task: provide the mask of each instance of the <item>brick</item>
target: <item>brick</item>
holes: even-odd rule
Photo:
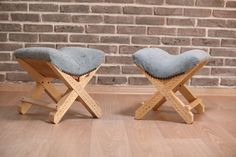
[[[227,47],[235,47],[236,45],[236,40],[234,39],[222,39],[222,43],[221,41],[222,46]]]
[[[223,48],[211,48],[210,51],[211,56],[215,56],[230,57],[236,57],[236,49],[230,49],[232,48],[227,49]]]
[[[173,37],[163,37],[161,40],[164,45],[190,45],[190,39],[189,38],[185,38]]]
[[[6,73],[6,80],[9,81],[21,81],[26,82],[33,81],[30,76],[31,75],[29,75],[26,73],[12,72],[8,73]]]
[[[9,40],[12,41],[27,42],[34,42],[38,41],[38,35],[36,34],[9,34]]]
[[[129,45],[121,45],[119,48],[119,53],[122,54],[132,54],[137,51],[145,47],[141,46],[135,46],[131,45],[133,46]]]
[[[235,28],[236,26],[236,20],[230,20],[214,19],[198,19],[198,23],[197,26],[206,27],[220,27],[231,28]]]
[[[210,17],[211,15],[211,10],[209,9],[194,9],[190,8],[192,9],[186,8],[184,10],[184,16],[197,17]]]
[[[71,1],[80,2],[92,3],[97,2],[95,3],[99,2],[103,2],[105,0],[73,0]],[[70,1],[72,0],[69,0]],[[66,1],[67,1],[67,0],[66,0]]]
[[[160,43],[160,38],[158,37],[142,36],[133,36],[132,39],[132,43],[135,44],[150,45],[159,45]]]
[[[68,32],[79,33],[83,33],[84,31],[84,27],[83,26],[73,25],[55,25],[54,27],[54,31],[57,32]]]
[[[128,14],[143,15],[152,15],[152,8],[148,7],[136,7],[130,6],[126,6],[124,7],[123,8],[123,12],[124,14]]]
[[[30,24],[24,24],[23,29],[25,32],[52,32],[53,30],[53,26],[51,25],[44,25]]]
[[[91,6],[91,9],[92,13],[107,13],[116,14],[120,14],[122,9],[121,8],[120,6]]]
[[[39,22],[40,20],[39,14],[31,14],[17,13],[12,13],[11,16],[12,21],[25,21],[23,22],[27,21],[34,22]]]
[[[127,36],[102,36],[101,39],[101,43],[112,43],[125,44],[129,44],[130,42],[130,38]]]
[[[150,85],[150,83],[147,78],[143,77],[129,77],[128,80],[128,84],[133,85]]]
[[[191,85],[196,86],[218,86],[219,80],[218,78],[192,78],[191,81]]]
[[[191,47],[193,46],[189,47],[181,47],[180,53],[182,53],[188,51],[196,49],[194,50],[198,49],[196,50],[202,50],[206,52],[208,52],[208,48],[196,47]]]
[[[19,24],[12,24],[8,23],[10,24],[6,23],[0,23],[0,31],[2,32],[9,31],[13,32],[17,32],[21,31],[21,25]]]
[[[0,20],[4,21],[2,20],[8,20],[9,16],[9,14],[7,13],[0,13]]]
[[[152,5],[162,5],[164,0],[136,0],[137,5],[138,4],[142,4],[147,5],[145,4]]]
[[[43,14],[42,17],[42,21],[45,22],[71,22],[72,20],[71,15],[63,14]]]
[[[39,41],[42,42],[67,42],[68,40],[68,36],[64,34],[40,34],[39,37]]]
[[[89,13],[89,6],[85,5],[61,5],[60,8],[60,12],[71,13]]]
[[[223,66],[223,60],[225,59],[219,58],[210,58],[209,62],[206,64],[209,66]]]
[[[88,25],[86,28],[86,32],[89,33],[109,33],[114,34],[115,32],[115,26],[105,25]]]
[[[208,1],[202,0],[197,0],[196,2],[196,6],[209,7],[224,7],[224,0],[206,0]]]
[[[208,36],[211,37],[220,37],[223,38],[221,37],[232,38],[236,38],[236,31],[230,30],[220,30],[216,29],[218,30],[208,30]]]
[[[0,10],[3,11],[27,11],[27,4],[25,3],[0,3]]]
[[[149,25],[164,25],[165,20],[163,19],[165,18],[159,17],[136,17],[136,24]]]
[[[99,15],[75,15],[72,17],[72,21],[78,23],[102,23],[103,21],[103,17]]]
[[[178,28],[178,30],[177,35],[182,36],[193,36],[204,37],[206,33],[206,30],[205,29],[191,28]]]
[[[236,76],[236,68],[212,68],[212,72],[211,70],[212,75],[217,76]]]
[[[105,60],[106,63],[117,64],[132,64],[133,62],[133,60],[131,56],[107,56],[106,55]]]
[[[225,59],[225,65],[230,66],[236,66],[236,59]]]
[[[218,39],[214,39],[200,38],[193,38],[192,41],[192,45],[197,46],[220,46],[220,40]]]
[[[189,6],[193,6],[194,4],[194,0],[166,0],[166,4],[170,5],[174,5]]]
[[[4,82],[5,80],[5,74],[1,74],[0,72],[0,82]]]
[[[126,84],[127,82],[127,78],[125,77],[115,76],[117,77],[113,76],[99,76],[97,82],[98,84],[107,85],[117,85]]]
[[[167,25],[171,25],[182,26],[194,26],[195,24],[195,20],[193,19],[189,19],[183,18],[185,19],[181,18],[167,18]]]
[[[70,41],[73,42],[90,43],[95,43],[99,42],[99,37],[95,35],[84,35],[80,34],[82,35],[71,35],[70,37]]]
[[[0,41],[7,41],[7,34],[5,33],[0,33]]]
[[[166,47],[162,46],[154,46],[154,48],[159,48],[169,53],[169,54],[173,54],[174,55],[179,54],[179,48],[178,47],[170,46],[172,47],[168,47],[164,46]]]
[[[236,78],[222,78],[220,84],[220,85],[227,86],[236,86]]]
[[[0,53],[0,61],[8,61],[12,58],[11,57],[10,53]]]
[[[236,8],[236,1],[226,1],[226,7],[232,8]]]
[[[104,0],[104,2],[113,3],[133,3],[135,1],[133,0]]]
[[[210,75],[210,68],[203,68],[199,70],[196,74],[197,75],[206,75],[204,76]]]
[[[236,18],[236,11],[234,10],[213,10],[213,15],[214,17],[229,18]]]
[[[120,74],[120,66],[102,66],[98,69],[97,74]]]
[[[182,8],[167,8],[159,7],[154,9],[154,13],[155,15],[166,16],[181,16],[182,14]]]
[[[86,44],[78,43],[80,44],[75,43],[77,44],[66,43],[68,44],[56,44],[56,47],[57,49],[67,47],[82,47],[86,48],[87,47]]]
[[[46,44],[36,43],[32,43],[34,44],[30,43],[29,44],[27,43],[26,42],[25,47],[45,47],[56,48],[55,44]]]
[[[24,47],[23,46],[22,44],[14,43],[15,44],[11,43],[0,43],[0,51],[13,51],[17,49]]]
[[[226,27],[227,25],[225,20],[217,19],[198,19],[197,22],[197,26],[206,27]]]
[[[22,71],[23,70],[20,66],[19,64],[15,63],[0,63],[0,71]]]
[[[132,24],[134,23],[134,19],[133,16],[104,16],[104,21],[105,23],[116,24]]]
[[[148,35],[176,35],[176,28],[172,28],[162,27],[148,27]]]
[[[230,28],[236,28],[236,20],[227,20],[227,27]]]
[[[56,12],[60,9],[57,8],[59,8],[57,4],[29,4],[29,11],[44,12]]]
[[[140,70],[136,67],[138,66],[132,66],[134,65],[130,66],[122,66],[122,74],[141,74]]]
[[[88,45],[89,48],[92,48],[101,50],[106,53],[108,54],[112,54],[113,52],[113,54],[117,53],[118,48],[116,47],[118,46],[108,45]]]
[[[142,26],[117,26],[117,33],[120,34],[145,34],[146,32],[146,27]]]

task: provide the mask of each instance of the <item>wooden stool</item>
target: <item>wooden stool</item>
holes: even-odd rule
[[[142,106],[137,109],[135,113],[135,119],[141,119],[151,110],[157,110],[165,101],[169,101],[173,107],[184,120],[187,124],[193,123],[194,119],[194,116],[191,110],[194,109],[199,113],[203,113],[204,111],[204,106],[201,100],[192,94],[188,88],[183,84],[192,77],[194,73],[195,73],[199,70],[206,64],[208,59],[203,59],[203,60],[190,69],[189,69],[185,72],[181,74],[163,79],[164,78],[157,78],[152,75],[149,74],[149,72],[145,71],[143,67],[140,67],[140,63],[137,64],[139,68],[144,74],[147,78],[158,90],[152,97],[144,102]],[[178,91],[186,98],[189,103],[189,104],[186,105],[174,94]],[[161,59],[157,61],[161,62]],[[141,52],[136,52],[139,53]]]
[[[21,49],[16,51],[15,55],[19,64],[31,75],[32,79],[36,81],[36,85],[34,90],[33,90],[30,98],[25,97],[22,99],[22,103],[18,106],[18,112],[25,115],[32,105],[35,105],[54,110],[49,113],[49,120],[53,123],[58,123],[73,103],[74,101],[78,101],[82,103],[85,107],[92,115],[92,116],[97,118],[101,117],[102,112],[100,107],[96,103],[89,95],[84,89],[87,84],[96,72],[97,68],[82,75],[78,76],[72,76],[66,73],[61,70],[56,66],[50,62],[43,60],[39,60],[35,57],[29,58],[30,54],[22,55],[22,54],[29,49]],[[66,92],[62,94],[54,87],[52,81],[55,79],[60,79],[68,88]],[[45,102],[38,100],[42,94],[44,90],[55,103],[49,104],[45,104]],[[29,52],[32,53],[37,50],[37,52],[45,51],[40,48],[36,48]],[[48,48],[46,48],[46,51],[48,51]]]

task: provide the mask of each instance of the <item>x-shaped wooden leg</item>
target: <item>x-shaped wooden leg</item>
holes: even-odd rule
[[[154,94],[151,98],[144,102],[144,104],[136,110],[135,115],[135,119],[142,119],[151,109],[155,110],[159,108],[165,101],[169,101],[177,112],[183,118],[186,123],[192,123],[193,121],[193,114],[190,110],[194,109],[199,113],[205,112],[204,111],[204,106],[199,98],[195,97],[187,88],[184,84],[189,78],[205,64],[205,62],[203,62],[190,70],[186,73],[169,79],[162,80],[154,78],[141,69],[141,70],[149,80],[159,91]],[[178,91],[187,99],[190,104],[189,105],[185,105],[175,94]]]
[[[78,82],[71,76],[65,73],[64,73],[58,69],[53,65],[49,63],[48,62],[49,67],[55,72],[66,85],[69,89],[71,89],[73,93],[75,93],[76,96],[73,97],[75,97],[73,101],[77,99],[78,100],[82,102],[82,103],[85,107],[92,115],[93,117],[100,118],[102,113],[102,111],[101,109],[96,103],[89,95],[85,90],[84,88],[89,81],[92,77],[92,75],[88,75],[83,78]],[[59,117],[59,118],[63,116],[65,112],[61,112],[60,109],[64,110],[62,109],[64,108],[59,108],[58,111],[50,113],[50,116],[59,114],[59,112],[63,114],[62,116],[56,116]],[[54,117],[55,123],[61,119],[55,121],[55,118],[56,117]],[[68,101],[68,106],[70,106],[69,102]],[[73,96],[71,96],[72,100],[74,98],[72,98]],[[61,106],[60,104],[57,106]],[[53,118],[49,118],[52,119],[54,119]]]
[[[197,112],[198,113],[203,113],[205,109],[203,104],[201,100],[195,96],[193,94],[186,86],[187,85],[182,85],[181,87],[180,85],[179,91],[186,99],[189,103],[193,103],[195,101],[199,100],[199,105],[198,105],[194,108]]]
[[[20,60],[17,60],[24,69],[30,74],[33,79],[34,80],[36,81],[36,85],[33,91],[32,92],[31,99],[37,100],[36,99],[40,98],[40,97],[45,90],[48,94],[54,101],[55,102],[59,101],[60,97],[61,99],[61,94],[52,86],[51,81],[53,80],[52,78],[48,78],[43,76],[39,73],[32,67],[24,61],[19,59]],[[25,114],[29,110],[32,105],[33,104],[28,103],[23,101],[18,107],[18,112],[22,114]]]
[[[40,98],[40,97],[42,94],[44,90],[44,89],[40,84],[36,83],[36,85],[32,92],[31,98],[33,99],[37,99]],[[28,112],[27,111],[31,108],[32,104],[25,102],[21,102],[22,103],[17,106],[17,109],[20,114],[24,114]]]
[[[95,102],[88,94],[85,90],[84,88],[92,77],[96,71],[96,70],[93,71],[79,78],[78,82],[71,76],[63,72],[58,69],[53,65],[49,63],[46,63],[51,70],[63,81],[68,88],[68,90],[63,94],[62,94],[55,89],[51,82],[54,79],[45,77],[42,75],[29,64],[23,60],[18,59],[18,61],[21,65],[32,77],[37,83],[35,88],[31,96],[31,98],[26,98],[22,99],[22,103],[18,106],[18,110],[21,114],[25,114],[30,108],[32,104],[48,108],[55,110],[56,111],[50,112],[49,117],[50,121],[54,123],[58,123],[73,103],[76,100],[80,101],[92,115],[92,116],[97,118],[101,117],[101,109]],[[40,97],[44,90],[46,91],[46,92],[52,99],[56,104],[52,104],[44,105],[42,101],[40,101],[36,100]]]

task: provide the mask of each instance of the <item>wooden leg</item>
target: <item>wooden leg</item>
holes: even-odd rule
[[[160,92],[158,92],[154,94],[149,100],[145,101],[145,103],[140,107],[136,110],[135,115],[135,119],[142,119],[155,105],[163,99],[163,97]]]
[[[50,64],[48,64],[51,68],[61,79],[67,86],[67,87],[72,89],[76,91],[78,93],[78,97],[80,97],[76,99],[81,102],[85,107],[92,115],[93,117],[100,118],[102,113],[101,109],[96,103],[89,95],[84,89],[84,88],[89,81],[92,77],[92,76],[95,72],[96,71],[90,72],[92,73],[87,76],[84,76],[78,83],[74,78],[67,74],[62,72],[54,66]]]
[[[37,83],[35,86],[34,90],[32,92],[31,98],[34,99],[35,99],[39,98],[42,94],[44,90],[44,89],[41,85]],[[30,108],[32,106],[31,104],[26,102],[23,102],[19,105],[18,105],[17,109],[20,114],[24,114],[27,113],[27,112]]]
[[[80,101],[91,114],[92,116],[96,118],[100,118],[102,114],[102,110],[101,109],[94,100],[90,97],[88,93],[83,89],[79,94]]]
[[[181,85],[179,89],[180,93],[186,98],[186,101],[187,99],[189,103],[191,103],[197,99],[197,97],[193,95],[193,94],[185,85]],[[204,111],[204,105],[202,103],[198,103],[200,104],[198,105],[194,108],[197,112],[198,113],[203,113]]]
[[[165,97],[167,100],[168,102],[169,100],[175,109],[184,120],[185,122],[189,124],[193,123],[194,118],[192,117],[194,117],[192,112],[188,109],[186,108],[184,103],[177,97],[173,91],[170,91],[166,93]]]
[[[153,109],[153,111],[154,111],[158,110],[161,105],[166,102],[166,99],[163,97],[155,106]]]
[[[76,99],[78,96],[78,94],[73,90],[71,91],[70,91],[61,98],[57,104],[57,111],[55,112],[50,112],[49,116],[49,120],[54,123],[57,124],[59,122],[66,112],[70,107]]]

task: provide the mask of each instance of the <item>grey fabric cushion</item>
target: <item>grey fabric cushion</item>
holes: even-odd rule
[[[133,54],[133,58],[135,63],[140,67],[142,68],[148,73],[154,77],[162,79],[169,78],[183,73],[192,68],[197,64],[202,61],[208,60],[210,56],[205,52],[201,50],[191,50],[178,55],[172,55],[161,49],[157,48],[145,48],[140,50]]]
[[[102,51],[94,49],[88,48],[72,47],[68,47],[62,48],[57,50],[57,49],[41,47],[34,47],[30,48],[23,48],[16,50],[14,54],[16,58],[27,58],[31,59],[48,61],[55,65],[58,68],[64,72],[71,75],[78,76],[82,75],[91,71],[97,68],[98,66],[104,62],[104,54]]]

